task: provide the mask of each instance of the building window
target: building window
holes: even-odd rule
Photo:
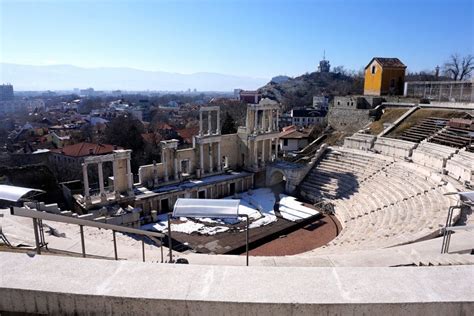
[[[181,163],[181,170],[182,174],[188,174],[190,173],[189,166],[189,161],[187,158],[186,160],[182,160]]]
[[[371,69],[371,73],[374,74],[376,73],[376,67],[374,64]]]
[[[225,168],[229,168],[229,164],[228,157],[226,156],[222,156],[221,164],[222,163],[224,167]]]
[[[288,146],[288,139],[283,139],[283,144],[284,146]]]
[[[201,199],[205,199],[206,197],[206,191],[204,190],[200,190],[198,193],[198,198]]]

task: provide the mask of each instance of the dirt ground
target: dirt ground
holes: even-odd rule
[[[253,249],[249,251],[250,255],[257,256],[276,256],[293,255],[312,250],[324,245],[336,237],[340,231],[341,227],[335,216],[325,216],[289,234],[280,236],[280,237]]]

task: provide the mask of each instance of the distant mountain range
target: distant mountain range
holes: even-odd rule
[[[256,89],[266,84],[270,80],[265,78],[257,78],[202,72],[191,74],[183,74],[158,71],[149,71],[127,68],[104,67],[100,68],[83,68],[70,65],[53,65],[41,66],[0,63],[0,83],[11,83],[16,91],[25,90],[31,91],[40,90],[71,90],[75,88],[83,89],[91,87],[97,90],[122,90],[137,91],[150,90],[173,91],[183,91],[189,89],[196,89],[200,91],[231,91],[236,88],[249,89]]]

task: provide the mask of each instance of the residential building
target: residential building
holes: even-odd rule
[[[312,128],[307,128],[303,129],[296,126],[289,126],[284,128],[279,137],[279,146],[281,151],[285,153],[285,152],[289,152],[301,150],[309,144],[309,140]]]
[[[327,112],[329,107],[329,98],[326,96],[313,96],[313,108],[318,110]]]
[[[13,86],[10,84],[3,84],[1,85],[0,86],[0,101],[6,101],[13,100],[14,98],[14,93]]]
[[[306,109],[295,109],[291,110],[291,116],[292,120],[291,124],[300,127],[305,127],[309,126],[323,123],[327,112],[311,108]]]
[[[60,181],[80,180],[82,176],[82,164],[87,157],[105,155],[113,153],[114,150],[121,149],[114,145],[108,144],[98,144],[82,142],[72,145],[67,145],[59,149],[52,149],[50,152],[50,157],[49,161],[53,171]]]
[[[367,65],[365,68],[364,95],[373,95],[377,96],[386,95],[403,95],[406,66],[397,58],[390,58],[374,57]]]
[[[3,114],[16,113],[23,110],[29,111],[33,111],[36,109],[40,109],[45,107],[45,102],[39,99],[35,99],[33,100],[16,100],[0,101],[0,114]]]
[[[251,104],[258,104],[262,98],[262,95],[257,91],[252,91],[240,90],[239,95],[239,101],[242,101]]]

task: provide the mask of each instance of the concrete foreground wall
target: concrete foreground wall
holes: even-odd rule
[[[133,314],[200,315],[271,315],[360,314],[371,315],[472,315],[474,311],[474,286],[472,282],[473,266],[372,268],[264,267],[177,265],[49,256],[37,256],[31,258],[24,254],[2,252],[0,256],[0,311],[59,314]]]

